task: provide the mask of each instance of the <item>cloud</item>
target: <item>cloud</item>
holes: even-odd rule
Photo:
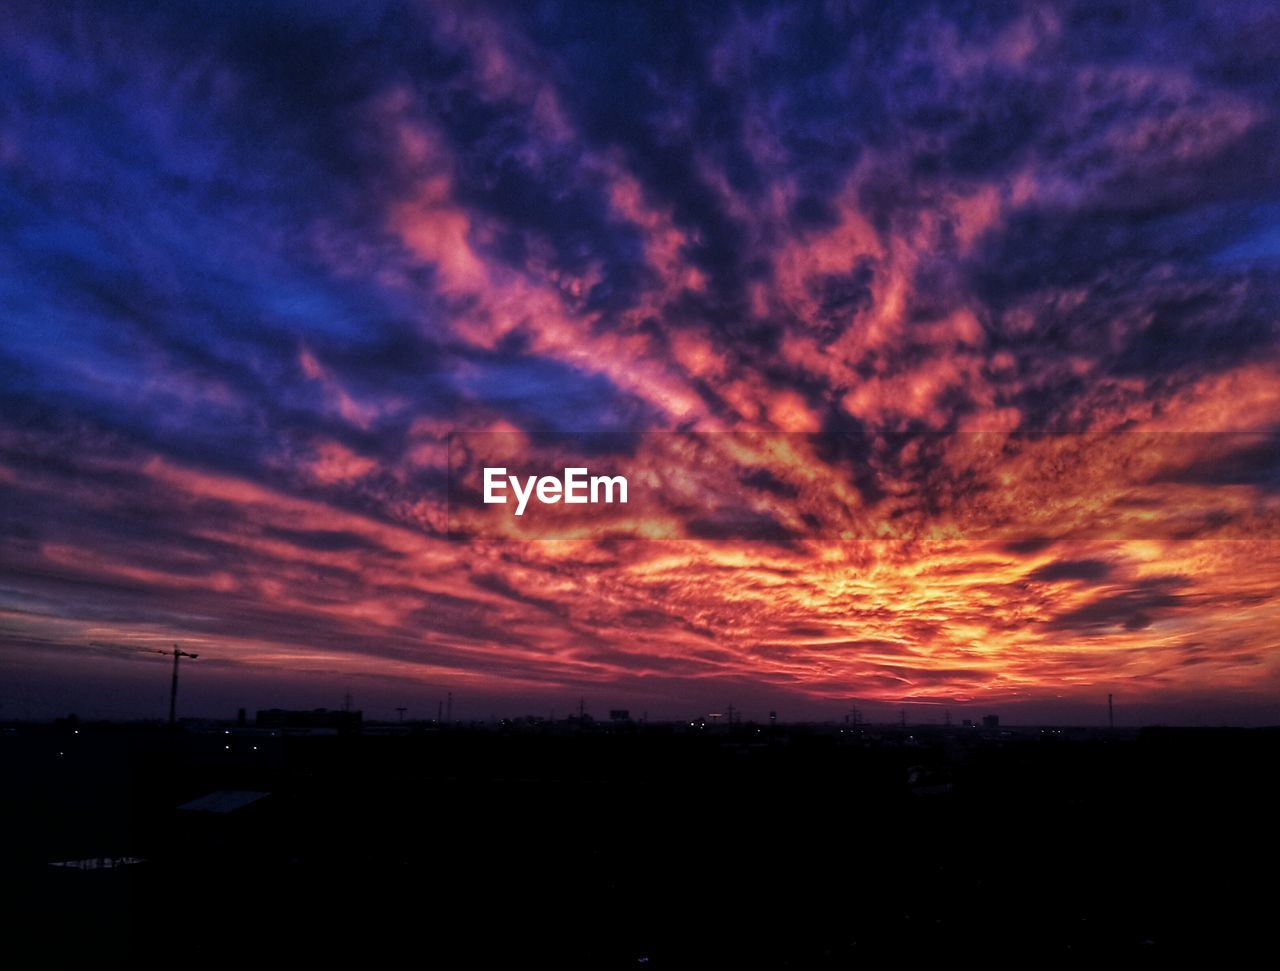
[[[82,2],[15,12],[0,29],[0,417],[0,607],[22,620],[5,636],[22,645],[181,636],[256,670],[292,664],[436,683],[447,677],[500,693],[608,686],[649,698],[708,697],[708,682],[814,699],[1049,698],[1108,678],[1205,697],[1276,680],[1270,644],[1275,577],[1278,273],[1269,239],[1280,163],[1274,8],[1269,3],[1142,5],[1100,18],[1092,5],[1011,4],[961,10],[925,5],[413,4],[231,6],[209,2],[166,13]],[[585,430],[618,436],[594,454],[630,463],[673,496],[626,526],[662,540],[621,543],[592,528],[558,540],[446,539],[449,435],[491,431],[565,449]],[[1206,663],[1167,665],[1160,652],[1195,637]]]
[[[1172,609],[1187,605],[1187,596],[1177,591],[1188,583],[1179,577],[1157,577],[1140,582],[1129,588],[1107,593],[1055,616],[1049,623],[1052,628],[1061,630],[1086,629],[1119,625],[1127,631],[1143,630],[1153,623],[1153,616],[1168,615]]]
[[[1112,566],[1104,560],[1059,560],[1037,568],[1027,575],[1029,579],[1040,582],[1051,582],[1065,580],[1094,581],[1106,578],[1112,571]]]

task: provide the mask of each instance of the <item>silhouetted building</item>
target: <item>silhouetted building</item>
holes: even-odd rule
[[[1000,723],[998,715],[987,715],[982,717],[982,726],[987,729],[998,729]]]

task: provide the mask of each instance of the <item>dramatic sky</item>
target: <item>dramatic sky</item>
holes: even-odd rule
[[[748,716],[839,718],[855,702],[868,713],[1104,721],[1107,692],[1131,721],[1280,721],[1280,459],[1280,11],[1274,3],[359,3],[5,4],[0,45],[0,716],[163,714],[164,660],[128,650],[181,645],[202,655],[184,677],[184,711],[215,714],[274,703],[336,706],[348,690],[370,715],[431,714],[448,689],[462,717],[623,707],[665,718],[740,706]],[[517,453],[574,432],[611,432],[604,443],[577,441],[592,463],[649,486],[626,522],[586,523],[550,538],[478,528],[451,535],[446,509],[450,435]]]

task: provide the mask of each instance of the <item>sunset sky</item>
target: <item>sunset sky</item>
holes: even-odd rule
[[[0,717],[164,715],[168,685],[164,659],[138,651],[179,645],[201,657],[183,673],[182,713],[227,716],[239,706],[338,706],[347,691],[370,717],[432,717],[447,690],[460,718],[622,708],[664,719],[739,707],[747,717],[838,719],[856,703],[867,716],[1105,722],[1108,692],[1127,722],[1280,723],[1280,10],[1274,2],[1186,3],[298,3],[11,4],[0,34]],[[600,432],[589,463],[637,482],[627,517],[542,535],[484,528],[453,536],[447,507],[451,442],[499,441],[509,454],[578,446]]]

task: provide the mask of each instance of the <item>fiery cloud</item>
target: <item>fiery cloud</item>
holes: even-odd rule
[[[1,27],[0,234],[0,632],[21,678],[68,679],[89,640],[193,644],[246,686],[286,671],[389,679],[432,698],[442,686],[517,703],[584,694],[674,714],[719,697],[817,714],[848,702],[1040,706],[1107,693],[1211,713],[1277,697],[1280,306],[1279,18],[1272,3],[1197,4],[1172,16],[1159,5],[1022,4],[958,15],[927,5],[448,4],[366,5],[341,17],[304,3],[247,10],[209,3],[143,15],[92,2],[14,12]],[[662,486],[663,502],[631,509],[630,542],[591,526],[556,539],[448,536],[449,437],[479,431],[529,441],[587,431],[615,435],[632,475]]]

